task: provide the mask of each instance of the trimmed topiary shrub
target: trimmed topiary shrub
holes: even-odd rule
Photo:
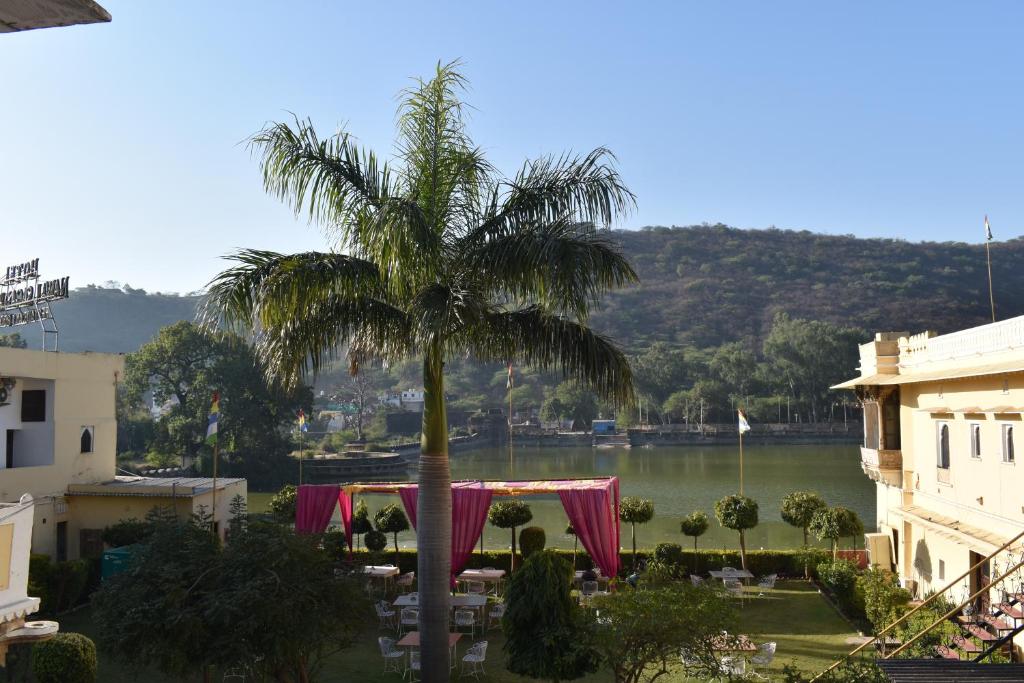
[[[678,544],[672,543],[659,543],[654,550],[654,559],[663,564],[675,567],[684,567],[684,559],[682,547]]]
[[[520,531],[519,538],[519,542],[520,550],[524,559],[533,553],[544,549],[546,545],[546,535],[544,529],[540,527],[533,526],[524,528]]]
[[[381,552],[386,548],[388,539],[385,533],[377,530],[371,530],[364,535],[364,543],[367,549],[372,552]]]
[[[295,522],[297,499],[297,489],[295,485],[290,484],[286,484],[271,499],[268,506],[271,513],[275,520],[283,524],[290,524]]]
[[[34,645],[32,655],[32,670],[37,683],[94,683],[97,679],[97,657],[95,644],[86,636],[76,633],[58,633],[53,638]]]

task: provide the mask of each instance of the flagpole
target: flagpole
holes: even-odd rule
[[[987,263],[990,299],[991,313],[993,322],[996,322],[996,317],[994,301],[993,286],[991,265],[990,248],[989,239],[986,239],[985,245],[986,249]]]
[[[511,363],[509,364],[508,385],[508,389],[509,393],[508,397],[509,405],[509,414],[508,418],[509,428],[509,447],[510,469],[510,478],[514,479],[513,439],[512,420],[512,410],[513,406],[512,399],[512,394],[513,384]]]
[[[303,483],[303,433],[301,425],[299,428],[299,442],[300,447],[299,456],[299,485],[301,486]]]
[[[744,484],[743,469],[743,431],[739,429],[739,492],[742,497],[744,491],[743,482]]]
[[[217,529],[216,512],[217,486],[219,451],[219,434],[214,434],[213,464],[213,483],[212,500],[213,516],[212,523],[214,532],[219,538],[219,533]]]

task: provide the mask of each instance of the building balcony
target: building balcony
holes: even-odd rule
[[[901,450],[883,449],[873,449],[861,447],[861,459],[862,469],[867,476],[874,481],[882,482],[890,486],[902,487],[902,472],[903,462]]]

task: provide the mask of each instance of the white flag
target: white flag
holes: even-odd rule
[[[986,233],[986,241],[992,241],[993,237],[988,219],[986,214],[984,221],[984,225]]]
[[[742,411],[738,411],[738,430],[741,435],[747,432],[751,429],[749,424],[745,416]]]

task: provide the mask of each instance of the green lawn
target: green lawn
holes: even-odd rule
[[[793,663],[808,672],[820,670],[853,647],[844,642],[856,633],[825,601],[811,584],[801,581],[780,581],[776,589],[760,599],[755,588],[740,611],[740,632],[747,634],[756,642],[777,641],[778,647],[773,678],[777,678],[784,663]],[[392,673],[383,674],[376,641],[378,634],[375,618],[355,646],[332,656],[318,680],[327,681],[400,682],[400,676]],[[101,652],[99,680],[105,683],[119,683],[133,681],[152,683],[179,683],[150,671],[133,671],[119,665]],[[507,672],[503,666],[503,638],[498,630],[493,630],[485,636],[489,643],[486,680],[498,683],[524,682],[530,680]],[[95,635],[95,629],[87,609],[61,618],[61,630]],[[611,681],[611,676],[602,671],[581,681],[606,683]],[[467,634],[458,647],[459,658],[472,641]],[[686,679],[681,675],[659,680],[680,683]]]

